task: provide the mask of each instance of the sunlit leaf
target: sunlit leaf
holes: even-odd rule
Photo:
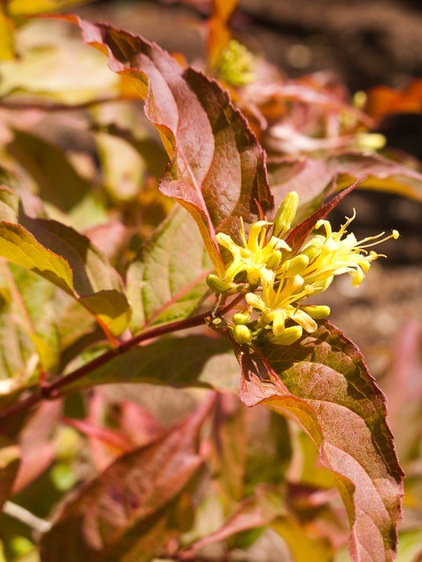
[[[72,501],[67,504],[51,530],[43,538],[41,544],[41,555],[44,562],[74,561],[76,557],[88,561],[102,560],[107,561],[151,560],[154,554],[164,554],[169,540],[183,532],[177,517],[172,525],[171,516],[175,516],[174,503],[202,464],[202,459],[198,452],[199,431],[209,412],[211,402],[207,401],[197,410],[155,442],[127,453],[118,459],[99,476],[85,486]]]
[[[303,337],[299,342],[287,347],[264,343],[258,346],[260,352],[241,347],[235,348],[242,370],[241,398],[249,407],[261,402],[298,421],[307,431],[319,447],[322,463],[333,472],[352,525],[350,550],[353,561],[363,559],[378,562],[393,560],[397,541],[397,524],[401,514],[402,472],[397,460],[390,430],[386,421],[385,399],[368,372],[358,349],[328,322],[323,322],[317,332]]]
[[[12,292],[10,289],[9,283],[4,277],[3,272],[1,272],[0,307],[0,404],[5,405],[17,395],[20,389],[25,387],[31,380],[33,375],[38,371],[39,365],[39,356],[37,352],[35,344],[31,341],[30,337],[23,327],[16,320],[16,304],[12,299]]]
[[[290,191],[298,191],[302,205],[321,201],[326,190],[332,183],[338,190],[348,186],[360,177],[365,176],[359,183],[359,188],[365,188],[395,193],[418,200],[422,200],[422,174],[405,163],[376,154],[368,154],[356,152],[350,152],[322,159],[315,159],[304,156],[275,159],[269,162],[269,173],[270,183],[274,193],[276,208]]]
[[[24,93],[25,99],[36,100],[36,104],[64,103],[69,105],[89,103],[105,99],[114,99],[120,96],[120,79],[104,66],[101,55],[86,48],[77,37],[73,36],[67,32],[68,27],[64,23],[35,18],[30,20],[25,19],[25,25],[16,30],[16,41],[19,48],[19,59],[1,61],[0,66],[2,79],[0,83],[0,96],[7,96],[9,101],[14,100],[19,103]],[[22,0],[22,6],[27,9],[32,0]]]
[[[329,158],[327,162],[328,169],[332,171],[333,176],[339,175],[337,185],[340,188],[350,183],[350,178],[356,178],[362,175],[367,176],[360,184],[359,188],[366,188],[395,193],[399,195],[406,196],[422,202],[422,173],[400,162],[375,154],[353,153],[348,153]]]
[[[0,6],[0,60],[10,60],[15,58],[14,33],[14,27],[13,23],[9,17],[4,13],[4,8]]]
[[[37,185],[39,197],[44,201],[53,205],[68,217],[74,225],[80,228],[84,228],[103,221],[106,216],[99,203],[95,198],[90,182],[81,176],[70,162],[68,157],[63,150],[41,138],[24,131],[14,130],[14,139],[8,146],[9,153],[25,168]]]
[[[0,255],[13,263],[38,274],[62,289],[68,294],[75,298],[92,313],[101,324],[115,334],[121,333],[127,326],[130,315],[128,303],[122,292],[121,281],[117,273],[108,263],[102,254],[91,244],[87,238],[71,228],[52,220],[31,218],[23,215],[19,218],[25,226],[4,222],[0,222]]]
[[[56,321],[56,313],[53,303],[57,294],[54,285],[45,281],[44,279],[28,270],[9,265],[2,261],[0,265],[0,279],[4,277],[4,282],[8,289],[11,299],[10,321],[19,324],[20,328],[28,335],[37,350],[41,369],[46,371],[58,365],[60,344]],[[5,341],[4,355],[8,355],[8,346]]]
[[[133,310],[133,323],[136,331],[148,324],[158,324],[185,318],[193,312],[208,290],[205,279],[212,268],[199,233],[191,217],[182,209],[178,208],[161,226],[141,250],[129,268],[127,284],[128,294]]]
[[[328,170],[324,160],[315,160],[302,155],[298,157],[287,157],[270,160],[268,164],[269,181],[275,198],[275,207],[277,208],[290,191],[295,191],[299,194],[301,205],[308,204],[319,197],[321,198],[324,191],[330,184],[333,180],[334,174]]]
[[[91,0],[30,0],[28,3],[28,0],[6,0],[7,7],[9,12],[12,16],[16,16],[32,14],[36,14],[59,10],[65,8],[79,4],[87,3]]]
[[[176,387],[199,386],[234,392],[238,389],[238,366],[233,354],[224,340],[206,336],[191,335],[184,337],[164,337],[148,345],[132,349],[118,355],[106,364],[91,371],[81,379],[70,384],[65,388],[73,391],[79,389],[87,388],[101,384],[118,383],[134,383],[145,382],[153,384],[163,384]]]
[[[226,93],[214,82],[191,68],[184,69],[165,51],[139,37],[106,25],[97,25],[68,16],[67,20],[78,24],[82,30],[84,41],[108,53],[111,69],[131,79],[141,97],[146,100],[145,111],[160,133],[164,146],[173,161],[161,183],[163,193],[175,199],[190,212],[197,224],[212,262],[218,272],[223,273],[223,264],[215,237],[215,228],[228,232],[234,225],[236,231],[239,217],[243,216],[248,223],[257,218],[256,199],[265,210],[273,203],[268,188],[264,163],[265,155],[249,128],[245,119],[232,105]]]
[[[20,200],[16,192],[13,190],[5,186],[0,186],[0,221],[13,222],[18,222],[18,216]]]

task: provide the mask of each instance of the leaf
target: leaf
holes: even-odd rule
[[[127,279],[128,296],[133,308],[133,325],[136,332],[148,325],[160,324],[188,317],[196,308],[207,292],[206,275],[212,271],[212,266],[208,258],[201,238],[191,217],[181,208],[177,208],[161,226],[141,250],[129,268]]]
[[[56,290],[54,286],[30,271],[16,267],[12,264],[7,265],[2,259],[0,263],[0,280],[4,275],[4,282],[10,294],[9,326],[13,323],[18,324],[23,331],[28,335],[37,350],[41,369],[46,372],[54,368],[58,364],[60,352],[60,343],[56,320],[56,309],[53,304],[56,297]],[[7,334],[5,343],[5,355],[8,355]]]
[[[269,192],[265,167],[265,155],[243,116],[234,108],[227,95],[217,84],[191,68],[183,69],[167,52],[139,37],[103,24],[95,24],[69,16],[64,18],[80,26],[85,41],[108,54],[110,67],[131,80],[142,98],[146,100],[145,113],[158,130],[172,162],[161,183],[161,192],[175,199],[187,209],[197,223],[211,260],[218,273],[222,274],[224,270],[223,263],[215,237],[215,229],[221,229],[228,233],[232,229],[237,233],[239,217],[243,216],[247,223],[257,219],[256,199],[265,210],[272,205],[272,198]]]
[[[34,343],[30,339],[28,335],[22,327],[16,320],[16,304],[12,301],[11,292],[5,281],[2,278],[0,292],[0,406],[5,406],[11,401],[18,396],[20,390],[30,383],[34,373],[38,370],[39,364],[39,360]]]
[[[248,449],[248,435],[245,409],[236,398],[227,394],[218,396],[211,443],[213,452],[210,463],[212,472],[218,475],[218,479],[214,486],[213,494],[221,496],[221,501],[226,511],[236,505],[244,496],[246,464],[247,458],[251,453]]]
[[[9,499],[14,480],[18,471],[20,462],[20,448],[2,436],[0,438],[0,508],[1,510],[5,502]]]
[[[402,480],[403,473],[397,461],[391,432],[386,421],[385,398],[368,372],[358,349],[338,330],[327,322],[322,322],[318,331],[287,347],[262,342],[255,351],[245,347],[234,346],[242,371],[241,398],[249,407],[261,402],[297,421],[305,428],[319,448],[323,464],[333,472],[352,525],[350,550],[353,561],[383,562],[393,560],[397,541],[397,525],[401,512]]]
[[[226,539],[243,531],[266,526],[280,515],[285,513],[282,494],[280,489],[267,485],[260,485],[256,490],[254,495],[240,502],[223,524],[215,531],[203,538],[197,541],[188,547],[188,553],[191,555],[206,546]]]
[[[120,79],[104,66],[101,55],[86,48],[78,38],[67,33],[65,24],[38,18],[25,19],[25,24],[16,30],[16,40],[19,47],[19,58],[14,61],[0,62],[1,68],[0,96],[7,96],[8,101],[18,103],[23,94],[38,105],[44,106],[48,109],[52,103],[76,104],[93,103],[105,99],[116,99],[120,93]],[[32,1],[22,0],[22,5],[27,8]]]
[[[327,167],[325,160],[315,160],[305,156],[298,157],[286,157],[268,160],[268,169],[269,179],[275,201],[275,209],[279,206],[289,192],[295,191],[300,195],[300,205],[309,204],[318,197],[321,197],[328,185],[333,181],[334,175]]]
[[[359,185],[362,180],[360,177],[353,185],[349,186],[322,206],[310,216],[304,220],[289,232],[288,236],[286,237],[286,241],[292,249],[293,253],[299,251],[306,239],[313,231],[317,222],[325,218],[339,203],[345,197]]]
[[[387,116],[393,114],[405,112],[406,113],[422,113],[422,79],[414,79],[403,88],[399,90],[395,90],[385,86],[379,86],[371,88],[367,93],[366,112],[378,122],[379,122]]]
[[[37,273],[75,298],[94,315],[102,327],[116,335],[121,333],[128,325],[130,314],[129,306],[122,291],[120,278],[101,253],[91,244],[87,238],[73,229],[53,220],[32,218],[22,215],[20,220],[25,225],[0,222],[0,255],[15,264]]]
[[[43,536],[41,543],[41,558],[43,562],[64,562],[77,560],[110,562],[118,560],[123,562],[151,560],[155,554],[165,553],[167,541],[179,535],[182,531],[180,523],[172,528],[168,517],[172,512],[172,503],[176,500],[202,464],[202,459],[198,452],[199,431],[210,411],[212,401],[208,400],[178,425],[165,433],[162,437],[151,444],[134,450],[120,457],[97,478],[87,484],[65,508],[50,531]]]
[[[13,60],[15,57],[14,32],[14,26],[12,21],[6,14],[4,8],[0,6],[0,60]]]
[[[277,532],[286,542],[295,561],[309,560],[328,561],[333,560],[333,548],[326,538],[316,536],[311,530],[307,532],[305,526],[301,524],[289,515],[279,517],[271,523],[271,528]]]
[[[296,561],[314,560],[324,561],[332,559],[332,548],[326,540],[317,536],[313,536],[290,515],[286,511],[282,490],[268,485],[261,485],[256,490],[253,496],[241,501],[221,527],[209,535],[199,540],[188,548],[189,556],[208,545],[225,540],[230,537],[249,530],[257,529],[269,526],[282,536],[288,545]]]
[[[288,157],[270,160],[268,165],[270,182],[274,195],[276,208],[290,191],[298,191],[301,205],[310,205],[320,201],[330,183],[335,182],[336,189],[340,190],[348,186],[359,178],[364,177],[359,184],[359,188],[373,189],[395,193],[418,200],[422,200],[422,174],[404,163],[376,154],[370,154],[355,152],[350,152],[323,159],[313,159],[305,156],[295,157]]]
[[[49,466],[53,461],[56,451],[55,449],[56,445],[53,438],[62,409],[62,405],[60,401],[43,402],[31,416],[20,433],[19,438],[22,460],[17,476],[13,486],[13,494],[20,492],[39,477]]]
[[[18,214],[20,201],[17,193],[13,190],[3,185],[4,186],[0,186],[0,220],[8,222],[18,222]]]
[[[88,181],[79,174],[69,161],[68,157],[60,148],[49,142],[28,132],[14,129],[14,140],[8,146],[8,151],[28,172],[37,184],[39,197],[45,202],[50,203],[66,215],[77,226],[83,228],[102,221],[105,217],[105,213],[100,208],[99,202],[94,197],[92,187]]]
[[[198,386],[228,391],[234,393],[238,390],[238,366],[231,350],[224,340],[202,335],[191,335],[184,337],[165,336],[148,345],[131,349],[117,356],[105,364],[88,373],[82,378],[66,386],[68,390],[78,390],[102,384],[117,383],[133,383],[146,382],[152,384],[161,384],[177,387]]]
[[[360,183],[360,188],[366,188],[395,193],[422,201],[422,174],[406,165],[398,161],[375,154],[355,153],[347,153],[328,159],[327,165],[334,175],[340,175],[337,185],[340,189],[345,185],[350,184],[350,177],[356,178],[362,175],[366,176],[365,180]]]
[[[13,16],[19,16],[31,14],[37,14],[62,9],[68,6],[79,4],[87,3],[91,0],[31,0],[29,4],[27,0],[7,0],[7,6],[9,13]]]
[[[217,66],[223,50],[227,45],[231,37],[229,22],[240,0],[214,0],[213,5],[213,12],[211,17],[208,21],[209,30],[208,31],[208,56],[210,68],[214,68]]]

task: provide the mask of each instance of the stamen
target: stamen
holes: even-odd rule
[[[385,232],[382,232],[377,235],[369,237],[367,237],[358,242],[358,244],[357,248],[359,249],[363,249],[375,246],[386,241],[390,239],[398,239],[400,235],[398,231],[394,229],[390,235],[383,237],[385,238],[379,239],[379,238],[385,235]],[[372,240],[377,240],[369,244],[361,244]]]

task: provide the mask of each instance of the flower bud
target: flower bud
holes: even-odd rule
[[[277,278],[293,277],[298,274],[301,275],[308,265],[309,263],[309,259],[307,255],[299,254],[293,258],[285,261],[276,273]]]
[[[250,321],[251,317],[251,314],[247,311],[243,312],[239,312],[234,314],[233,318],[233,322],[237,325],[241,325],[246,324]]]
[[[325,318],[329,316],[331,311],[329,306],[323,305],[307,305],[301,307],[303,311],[307,313],[310,317],[316,320]]]
[[[269,333],[268,336],[269,341],[275,344],[280,345],[289,345],[295,342],[302,336],[303,330],[301,326],[295,325],[297,326],[292,326],[285,328],[281,334],[276,336],[272,333]]]
[[[274,269],[278,267],[281,261],[282,255],[281,251],[279,250],[274,250],[271,254],[266,263],[267,268],[272,269]]]
[[[274,224],[274,236],[281,238],[290,228],[293,221],[296,215],[297,210],[299,201],[299,197],[296,192],[292,191],[285,198],[279,207],[273,222]]]
[[[206,280],[207,284],[212,291],[216,293],[221,293],[232,294],[237,292],[238,288],[236,284],[230,283],[214,274],[209,274]]]
[[[252,335],[251,331],[247,326],[243,325],[235,325],[232,330],[233,339],[239,344],[251,343],[252,339]]]

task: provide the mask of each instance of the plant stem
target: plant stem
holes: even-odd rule
[[[43,400],[52,400],[60,398],[66,394],[66,387],[79,380],[95,369],[105,364],[117,356],[146,341],[152,339],[174,332],[203,325],[212,316],[221,316],[227,312],[243,298],[243,293],[235,297],[231,302],[226,305],[220,307],[219,309],[205,312],[192,317],[170,323],[148,330],[120,343],[115,347],[106,351],[89,362],[68,374],[54,380],[50,383],[40,385],[32,394],[25,398],[0,411],[0,419],[4,419],[12,415],[23,412],[35,406]]]

